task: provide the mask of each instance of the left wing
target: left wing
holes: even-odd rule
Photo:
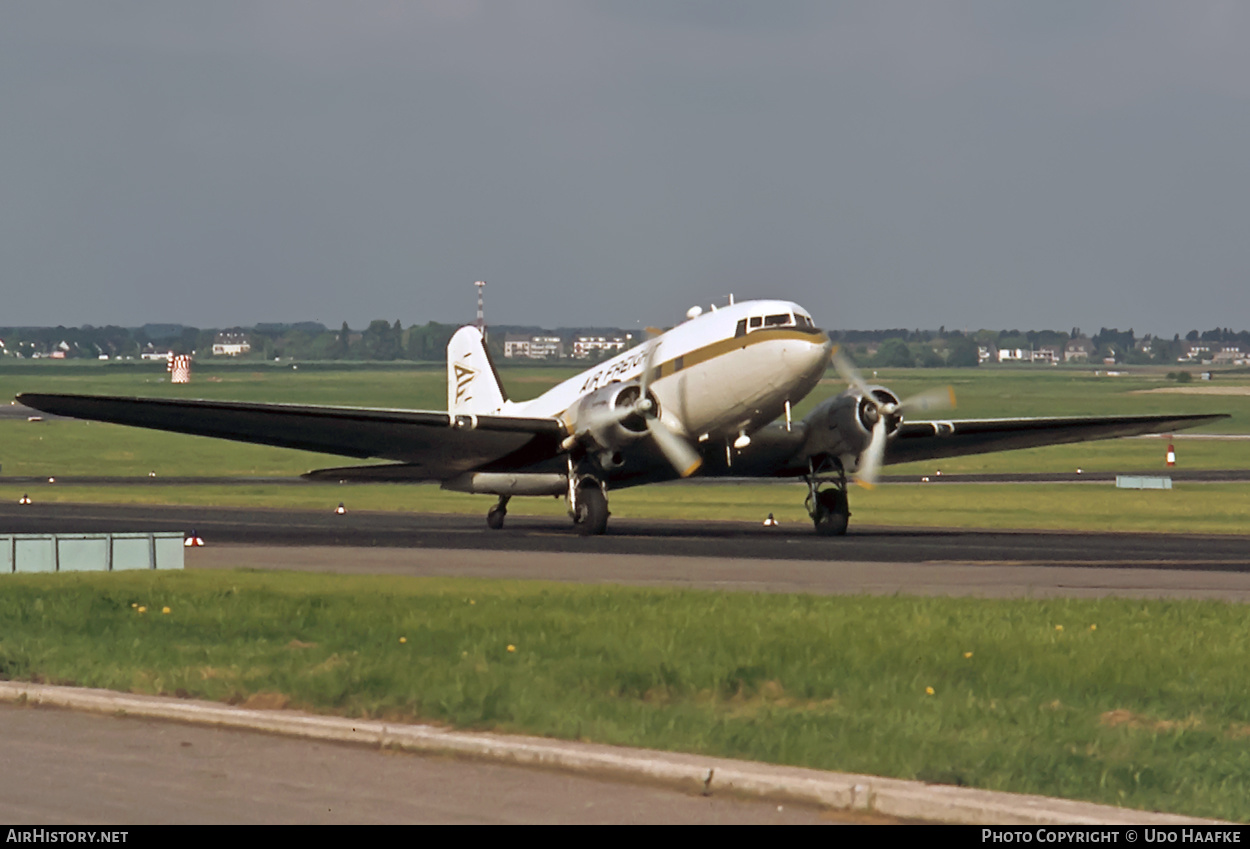
[[[473,469],[518,469],[556,456],[566,431],[557,419],[480,415],[458,415],[445,412],[260,403],[73,395],[21,394],[16,399],[26,406],[56,415],[352,457],[388,459],[402,464],[403,473],[395,474],[400,466],[364,466],[375,479],[443,480]],[[329,470],[336,477],[349,477],[353,469]]]

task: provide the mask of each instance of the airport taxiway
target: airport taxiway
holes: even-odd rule
[[[1238,536],[906,529],[854,526],[845,538],[818,538],[806,524],[767,528],[748,522],[699,522],[614,519],[603,537],[582,538],[564,518],[510,517],[503,531],[489,531],[481,516],[429,514],[310,511],[37,503],[0,505],[0,528],[13,533],[57,533],[194,530],[208,544],[186,552],[189,568],[268,568],[365,573],[460,576],[676,586],[749,591],[831,593],[904,593],[1006,597],[1117,595],[1250,601],[1250,543]]]

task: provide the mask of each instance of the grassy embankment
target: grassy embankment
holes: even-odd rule
[[[461,580],[245,573],[6,576],[0,602],[0,676],[402,720],[419,720],[961,784],[1240,820],[1250,819],[1250,706],[1245,606],[1200,602],[819,597]]]

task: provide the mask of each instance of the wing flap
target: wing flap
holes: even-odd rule
[[[905,422],[887,446],[885,463],[889,465],[914,461],[1096,440],[1183,430],[1228,417],[1228,414],[1170,415],[996,419]]]
[[[155,399],[108,396],[21,394],[17,399],[27,406],[56,415],[352,457],[385,459],[407,464],[427,479],[440,479],[490,463],[513,462],[523,465],[556,456],[564,428],[554,419],[495,416],[458,416],[443,412],[196,400]]]

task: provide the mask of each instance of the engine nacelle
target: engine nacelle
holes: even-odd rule
[[[878,386],[868,386],[872,397],[867,397],[852,389],[842,393],[822,403],[804,419],[806,434],[803,452],[810,457],[825,454],[839,458],[849,471],[857,469],[863,452],[868,446],[873,429],[882,413],[882,407],[891,407],[898,404],[898,397],[886,388]],[[902,413],[894,412],[886,415],[886,433],[888,438],[897,432],[903,421]]]
[[[597,451],[604,467],[616,467],[622,464],[620,449],[647,434],[647,424],[642,415],[626,412],[636,406],[640,398],[641,388],[638,382],[609,384],[584,397],[573,409],[573,419],[570,428],[579,441],[589,449]],[[649,392],[653,415],[660,416],[659,401]]]

